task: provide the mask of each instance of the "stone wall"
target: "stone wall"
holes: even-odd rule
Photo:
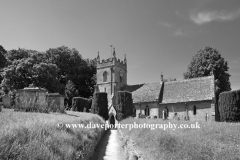
[[[206,112],[208,116],[208,120],[213,121],[215,120],[214,111],[214,107],[212,104],[214,103],[211,100],[207,101],[203,101],[187,102],[187,106],[186,107],[185,103],[181,103],[163,104],[159,104],[159,116],[162,116],[162,112],[166,105],[168,107],[169,113],[169,119],[173,119],[175,111],[179,116],[182,121],[186,115],[186,109],[188,109],[188,113],[190,120],[196,120],[205,121]],[[194,104],[196,107],[196,115],[193,114],[193,108]]]
[[[188,109],[188,113],[190,120],[198,120],[205,121],[206,113],[207,113],[209,122],[210,121],[215,121],[214,106],[213,102],[210,100],[208,101],[204,101],[188,102],[186,107],[185,103],[181,103],[163,104],[159,104],[158,106],[157,102],[152,102],[144,103],[138,104],[140,103],[135,103],[134,106],[136,109],[136,117],[138,117],[139,113],[145,115],[145,107],[148,105],[150,113],[150,117],[158,116],[156,117],[158,118],[162,117],[162,112],[166,105],[168,107],[169,113],[169,119],[173,119],[174,118],[174,114],[176,111],[182,121],[186,115],[186,108]],[[193,106],[196,105],[196,115],[193,115]]]
[[[134,103],[134,106],[136,110],[136,117],[139,117],[139,113],[143,114],[144,116],[145,114],[145,109],[147,105],[149,108],[149,113],[150,111],[149,116],[152,117],[157,116],[159,118],[158,110],[158,106],[157,102],[146,102],[144,103],[139,103],[141,104],[137,103]]]

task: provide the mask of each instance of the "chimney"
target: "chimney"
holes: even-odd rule
[[[163,82],[163,76],[162,71],[160,76],[161,78],[161,82]]]

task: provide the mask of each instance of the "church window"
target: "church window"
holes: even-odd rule
[[[134,106],[133,111],[133,117],[136,117],[136,108]]]
[[[195,104],[193,107],[193,115],[196,115],[197,108]]]
[[[151,115],[149,113],[149,109],[148,104],[145,109],[145,115],[147,116]]]
[[[120,69],[120,74],[119,72],[120,78],[120,83],[122,83],[123,73]]]
[[[107,82],[107,73],[106,70],[103,74],[103,82]]]
[[[120,75],[120,83],[122,83],[122,77]]]

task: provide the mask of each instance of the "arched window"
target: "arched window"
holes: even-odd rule
[[[122,83],[122,77],[120,75],[120,83]]]
[[[145,115],[148,116],[149,116],[149,109],[148,104],[145,109]]]
[[[123,73],[120,69],[119,73],[120,79],[120,83],[122,83],[123,75]]]
[[[134,106],[133,111],[133,117],[136,117],[136,108]]]
[[[103,74],[103,82],[107,82],[107,76],[108,74],[106,70]]]
[[[193,115],[196,115],[197,108],[195,104],[193,107]]]

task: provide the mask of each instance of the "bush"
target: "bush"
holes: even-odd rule
[[[84,107],[88,113],[90,102],[90,100],[82,97],[73,97],[72,102],[73,111],[77,111],[82,112],[84,111]]]
[[[92,113],[97,114],[101,116],[106,120],[109,118],[108,113],[108,104],[107,93],[103,92],[97,92],[99,93],[94,93],[92,101],[91,112]]]
[[[238,90],[234,91],[224,92],[219,95],[219,107],[220,117],[220,121],[235,122],[240,122],[240,90]]]
[[[117,120],[122,120],[120,119],[119,119],[121,116],[118,116],[118,115],[122,115],[122,117],[123,118],[130,117],[128,116],[133,116],[133,105],[132,94],[130,92],[124,91],[121,91],[117,92],[117,104],[118,102],[117,111],[117,116],[116,115]]]

